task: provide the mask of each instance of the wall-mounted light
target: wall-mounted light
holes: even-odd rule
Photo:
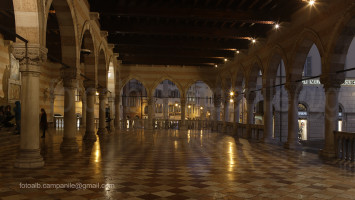
[[[215,65],[215,68],[219,67],[217,66],[219,65]]]
[[[225,58],[224,61],[227,62],[229,60]]]
[[[232,99],[230,99],[230,103],[233,103],[235,101]]]
[[[280,26],[277,22],[274,26],[274,27],[276,30],[280,28]]]
[[[191,108],[191,105],[188,105],[188,108]]]
[[[203,110],[203,107],[201,105],[200,109]]]
[[[234,92],[232,90],[230,93],[230,96],[233,96],[234,94]]]

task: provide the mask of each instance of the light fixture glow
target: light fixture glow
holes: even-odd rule
[[[188,108],[191,108],[191,105],[188,105]]]
[[[215,65],[215,68],[219,67],[217,66],[219,65]]]
[[[310,0],[309,3],[309,5],[313,6],[315,4],[315,0]]]
[[[175,106],[177,107],[178,105],[176,102]]]
[[[256,43],[256,39],[252,39],[252,43]]]
[[[233,103],[235,101],[232,99],[230,99],[230,102]]]
[[[280,25],[279,24],[275,24],[275,29],[279,29],[280,27]]]
[[[235,52],[238,54],[241,52],[238,50]]]
[[[200,107],[201,110],[203,110],[203,107]]]
[[[224,61],[227,62],[229,60],[225,58]]]
[[[234,92],[232,90],[230,93],[230,96],[233,96],[234,94]]]

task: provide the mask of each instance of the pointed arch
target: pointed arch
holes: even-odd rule
[[[324,72],[327,73],[333,73],[337,71],[345,69],[346,57],[351,43],[354,37],[355,29],[355,4],[352,4],[350,7],[340,19],[336,25],[328,43],[325,63]]]
[[[250,89],[255,89],[257,85],[257,80],[260,70],[263,75],[263,65],[261,59],[257,56],[254,57],[254,58],[248,74],[246,81],[246,86]]]
[[[154,82],[152,85],[148,94],[154,95],[154,92],[156,88],[157,88],[160,83],[166,80],[168,80],[174,83],[178,89],[180,94],[180,97],[183,98],[184,98],[183,94],[184,96],[183,90],[181,85],[172,78],[167,76],[164,76],[160,78],[155,81]]]
[[[322,60],[324,57],[325,51],[323,43],[321,39],[317,33],[311,29],[307,28],[301,33],[296,42],[294,46],[290,64],[286,69],[287,75],[287,81],[294,81],[299,80],[302,78],[302,74],[305,62],[308,54],[313,45],[314,44],[317,48],[321,58]],[[323,69],[323,64],[322,67]]]
[[[277,74],[278,69],[280,65],[281,61],[283,61],[286,67],[288,62],[287,55],[284,50],[280,45],[276,44],[272,49],[272,50],[267,60],[267,65],[265,68],[263,78],[263,86],[269,87],[270,86],[274,85],[274,84]]]
[[[46,39],[47,26],[47,22],[50,8],[53,7],[55,11],[53,11],[56,16],[58,23],[59,27],[61,48],[62,60],[63,63],[71,67],[75,67],[75,68],[79,67],[80,59],[80,48],[78,40],[77,42],[78,36],[78,32],[76,26],[77,22],[76,21],[74,7],[71,1],[67,0],[48,0],[45,8],[46,12],[46,20],[44,24],[44,39],[43,43],[45,43]]]

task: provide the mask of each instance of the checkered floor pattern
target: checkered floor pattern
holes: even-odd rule
[[[355,172],[353,163],[342,163],[335,161],[322,161],[316,154],[300,151],[286,150],[278,146],[258,143],[251,143],[246,140],[218,133],[202,131],[150,131],[142,130],[117,132],[101,137],[94,143],[85,143],[81,141],[82,134],[80,130],[77,137],[80,148],[80,153],[61,153],[59,149],[62,138],[62,131],[50,130],[46,138],[41,140],[41,152],[45,160],[45,167],[40,169],[17,169],[13,167],[18,150],[18,146],[14,145],[4,151],[0,151],[0,198],[5,200],[16,199],[71,199],[75,200],[88,199],[199,199],[207,200],[212,199],[355,199]],[[83,189],[66,187],[50,188],[23,188],[22,184],[35,184],[39,185],[50,184],[55,185],[68,183],[79,184],[108,184],[103,188],[89,188]]]

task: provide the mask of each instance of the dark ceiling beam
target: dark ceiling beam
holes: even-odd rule
[[[153,64],[153,63],[142,61],[133,62],[129,61],[122,61],[122,64],[125,65],[173,65],[182,66],[182,65],[186,66],[190,66],[205,67],[213,67],[216,65],[212,63],[185,63],[183,64],[179,63],[175,63],[169,62],[171,63],[158,62]]]
[[[135,55],[139,54],[150,55],[173,56],[176,55],[180,56],[199,57],[227,57],[229,58],[234,57],[235,51],[229,50],[221,50],[199,49],[186,48],[166,47],[144,47],[140,46],[124,45],[119,45],[116,47],[119,54],[126,54]]]
[[[240,28],[237,29],[233,28],[204,27],[199,27],[188,25],[170,25],[151,23],[123,23],[118,21],[109,23],[103,21],[102,26],[103,30],[107,30],[112,34],[116,33],[121,34],[123,33],[149,35],[167,35],[172,36],[176,35],[195,36],[199,36],[209,38],[219,38],[249,40],[256,37],[265,37],[265,30],[262,30],[256,27]]]
[[[116,36],[109,35],[108,39],[109,43],[121,45],[139,46],[152,47],[171,47],[173,46],[177,48],[187,48],[210,49],[223,50],[234,49],[236,50],[241,49],[246,49],[249,47],[250,41],[244,40],[234,40],[216,41],[212,40],[192,39],[174,39],[163,37],[159,38],[141,37]]]
[[[123,7],[115,8],[111,6],[101,8],[97,8],[97,11],[101,13],[101,15],[122,16],[147,17],[159,17],[170,18],[199,19],[215,21],[236,21],[248,23],[271,24],[279,20],[279,18],[276,12],[272,13],[265,11],[254,11],[250,10],[246,11],[238,10],[222,10],[202,9],[194,8],[190,9],[182,8],[170,8],[166,7],[162,8],[138,7]],[[283,20],[289,20],[288,18]]]
[[[221,58],[217,58],[199,57],[178,57],[174,56],[170,57],[158,56],[149,56],[145,55],[135,56],[137,55],[129,56],[121,55],[116,59],[124,61],[137,62],[143,62],[155,64],[162,63],[175,63],[183,65],[187,63],[191,64],[210,63],[219,64],[223,64],[225,59]]]

